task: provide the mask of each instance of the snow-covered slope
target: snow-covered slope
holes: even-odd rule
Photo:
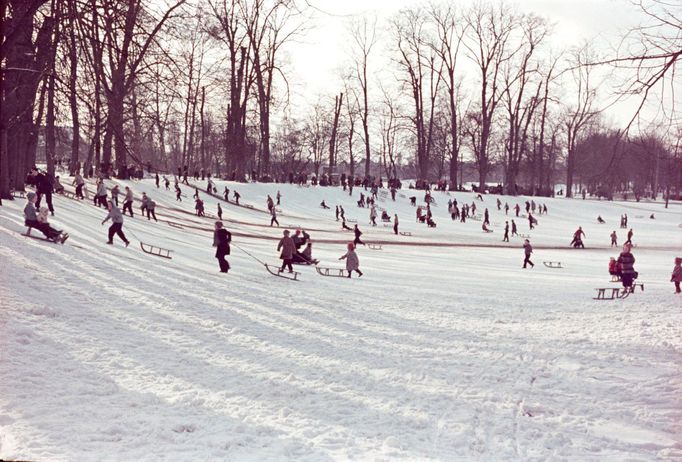
[[[233,235],[230,275],[219,274],[212,246],[212,219],[193,216],[192,190],[183,185],[183,203],[175,202],[175,194],[148,181],[118,183],[149,194],[157,203],[158,223],[138,217],[126,218],[124,229],[134,244],[107,246],[104,210],[57,195],[54,225],[72,234],[65,246],[22,237],[24,200],[7,201],[0,211],[0,458],[44,461],[159,460],[682,460],[682,301],[669,282],[673,258],[682,255],[682,205],[539,199],[549,207],[532,236],[535,269],[522,270],[521,238],[501,243],[505,215],[496,208],[494,195],[476,202],[479,212],[488,207],[495,233],[482,233],[479,221],[451,222],[446,210],[448,197],[471,203],[473,194],[434,192],[436,229],[415,222],[408,196],[424,194],[405,189],[394,203],[388,198],[377,204],[400,216],[402,229],[413,236],[394,236],[390,228],[368,226],[369,210],[356,207],[360,187],[350,196],[337,188],[216,182],[219,190],[236,188],[251,209],[222,202],[224,222]],[[242,249],[264,262],[278,264],[276,245],[283,229],[270,228],[265,199],[282,192],[280,224],[309,230],[320,266],[342,268],[345,243],[353,239],[334,219],[334,205],[341,204],[363,231],[366,242],[383,242],[383,250],[358,249],[363,278],[326,278],[303,266],[299,283],[275,277]],[[634,232],[636,266],[646,290],[621,301],[593,301],[595,287],[612,287],[607,272],[609,233],[615,229],[624,241],[617,219],[626,212]],[[172,261],[148,255],[140,250],[138,240],[173,250]],[[587,235],[585,251],[566,248],[577,225],[582,225]],[[210,215],[215,213],[217,200],[200,191]],[[545,268],[542,260],[562,261],[564,269]],[[518,218],[519,232],[528,233],[527,220]],[[527,198],[500,197],[512,206]],[[318,207],[323,198],[332,210]],[[595,224],[599,214],[608,224]]]

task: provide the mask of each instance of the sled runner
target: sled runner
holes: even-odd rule
[[[277,266],[265,264],[266,269],[270,274],[286,279],[298,281],[297,277],[301,274],[295,271],[289,272],[285,271],[281,271],[281,268]]]
[[[63,190],[60,194],[70,199],[76,200],[78,199],[75,193],[69,191]]]
[[[168,225],[175,228],[179,229],[183,229],[185,228],[181,225],[174,222],[168,221],[167,220]]]
[[[143,252],[151,255],[158,256],[163,258],[172,259],[170,254],[173,250],[166,249],[151,245],[140,242],[140,246]]]
[[[345,273],[346,271],[345,269],[341,268],[324,268],[316,267],[316,270],[318,274],[322,276],[333,277],[347,277]]]
[[[469,220],[477,221],[481,221],[482,219],[480,215],[473,215],[468,217]]]
[[[412,233],[410,232],[399,232],[400,235],[405,236],[412,236]]]
[[[24,199],[26,194],[25,191],[11,191],[11,195],[13,198],[17,198]]]
[[[640,291],[644,292],[644,283],[634,283],[634,281],[631,288],[631,292],[633,293],[635,292],[637,287],[639,286],[640,287]]]
[[[524,239],[528,239],[530,238],[530,234],[519,233],[518,235],[519,237]]]
[[[23,234],[22,232],[22,236],[27,237],[34,239],[39,240],[50,242],[56,244],[64,244],[64,242],[69,238],[68,234],[66,234],[66,237],[62,240],[56,240],[49,239],[45,237],[39,236],[34,236],[30,234]],[[30,232],[30,227],[28,232]]]
[[[558,261],[543,261],[544,266],[548,267],[549,268],[559,269],[563,269],[562,263]]]
[[[357,219],[347,218],[346,221],[350,223],[357,223]]]
[[[592,298],[595,300],[608,300],[623,299],[628,297],[631,291],[625,290],[621,290],[621,288],[596,288],[597,292],[597,297]],[[607,291],[611,291],[610,295],[605,294]]]
[[[374,250],[382,250],[382,246],[383,245],[379,244],[368,243],[367,246],[369,249]]]

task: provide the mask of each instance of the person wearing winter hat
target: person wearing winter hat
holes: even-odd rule
[[[524,243],[523,245],[525,258],[523,264],[523,266],[524,270],[527,266],[527,264],[530,264],[532,269],[534,266],[533,262],[529,259],[533,251],[532,247],[528,239],[525,239]]]
[[[360,278],[363,274],[359,269],[359,259],[355,251],[355,244],[351,242],[347,244],[347,251],[344,255],[339,258],[339,260],[346,260],[346,269],[348,272],[348,278],[351,278],[352,271],[356,271]]]

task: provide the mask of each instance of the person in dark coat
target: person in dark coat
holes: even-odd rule
[[[633,234],[634,234],[632,229],[630,229],[627,234],[627,239],[625,243],[625,244],[630,245],[632,245],[632,240]]]
[[[359,244],[365,245],[365,243],[361,241],[360,237],[362,234],[362,233],[359,229],[357,224],[354,225],[354,230],[355,238],[353,243],[356,247],[358,243]]]
[[[617,261],[620,268],[622,285],[627,290],[632,290],[632,286],[633,280],[637,278],[638,274],[634,268],[635,259],[631,252],[631,246],[626,244],[623,249]]]
[[[533,251],[532,247],[528,239],[525,239],[523,247],[524,249],[524,254],[525,256],[523,264],[523,266],[524,270],[527,266],[527,264],[530,264],[533,269],[534,265],[530,259],[530,257]]]
[[[393,230],[395,235],[398,235],[399,233],[399,221],[398,216],[396,213],[394,216]]]
[[[214,238],[213,245],[216,249],[215,258],[217,258],[219,263],[220,272],[227,273],[230,268],[229,262],[224,258],[231,253],[230,252],[231,233],[224,228],[222,221],[216,221],[214,228]]]
[[[296,252],[296,248],[293,240],[290,236],[289,230],[284,230],[283,234],[283,238],[279,241],[277,249],[279,251],[281,251],[280,258],[283,262],[279,272],[283,272],[286,266],[291,274],[293,271],[292,262],[294,253]]]
[[[222,220],[222,209],[220,204],[218,202],[217,207],[217,214],[219,219]]]
[[[52,202],[52,196],[53,188],[51,180],[47,175],[40,173],[36,167],[32,167],[31,173],[32,181],[36,189],[37,197],[36,208],[39,209],[41,200],[44,195],[48,208],[52,216],[54,216],[54,208]]]
[[[503,242],[509,242],[509,224],[507,220],[505,223]]]

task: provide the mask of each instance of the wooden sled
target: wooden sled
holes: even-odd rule
[[[67,191],[65,190],[59,193],[67,198],[74,200],[79,200],[74,192]]]
[[[172,227],[175,228],[179,229],[183,229],[185,228],[181,225],[177,223],[171,221],[167,221],[167,224]]]
[[[316,271],[319,275],[329,277],[347,277],[346,272],[346,270],[342,268],[324,268],[316,267]]]
[[[14,198],[18,198],[22,199],[26,198],[26,192],[24,191],[11,191],[11,196]]]
[[[530,238],[530,234],[519,233],[518,236],[521,238],[528,239]]]
[[[140,241],[140,246],[143,252],[152,255],[168,259],[173,259],[170,255],[172,250],[162,248],[141,242]]]
[[[353,219],[349,218],[345,220],[346,222],[353,223],[357,223],[357,219]]]
[[[621,281],[621,280],[620,276],[616,275],[612,275],[611,280],[610,282],[615,283],[620,283]]]
[[[59,241],[55,241],[51,239],[49,239],[43,236],[36,236],[29,234],[22,233],[21,235],[25,237],[31,238],[37,240],[46,241],[55,244],[63,244],[63,242]]]
[[[555,269],[563,269],[562,263],[558,261],[543,261],[544,266]]]
[[[596,288],[597,292],[597,297],[593,297],[594,300],[607,300],[624,299],[628,297],[631,291],[625,290],[621,290],[621,288],[610,288]],[[611,291],[610,295],[605,294],[607,291]]]
[[[468,216],[467,219],[475,221],[482,221],[482,217],[477,215],[473,215],[475,216]]]
[[[254,206],[249,204],[238,204],[241,206],[248,209],[254,209]]]
[[[367,246],[369,249],[374,250],[382,250],[382,244],[378,244],[368,243]]]
[[[301,273],[294,271],[290,272],[286,271],[281,271],[281,268],[277,266],[265,264],[265,266],[268,272],[273,275],[279,277],[286,279],[291,280],[299,281],[298,277]]]
[[[412,233],[410,232],[399,232],[400,235],[405,236],[412,236]]]

